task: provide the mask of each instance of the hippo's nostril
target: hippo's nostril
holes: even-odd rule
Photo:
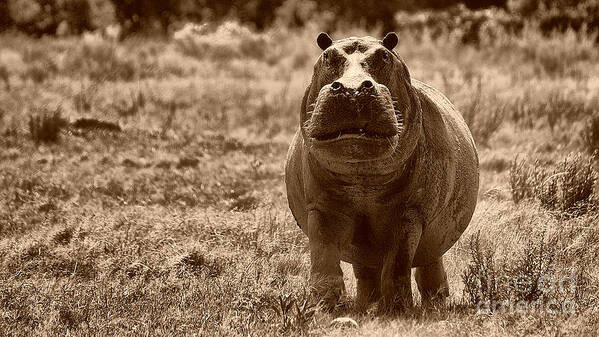
[[[362,84],[361,87],[365,89],[372,89],[374,86],[373,82],[369,80],[365,80]]]
[[[331,85],[331,87],[334,91],[338,91],[342,89],[343,89],[343,85],[339,82],[338,81],[334,81]]]

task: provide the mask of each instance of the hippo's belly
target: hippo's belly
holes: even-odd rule
[[[425,224],[421,238],[412,266],[416,267],[426,265],[436,261],[450,248],[454,245],[468,225],[474,211],[476,200],[476,196],[469,198],[462,198],[447,206],[431,223]],[[343,224],[352,230],[352,234],[347,241],[341,243],[341,250],[342,260],[349,263],[373,267],[380,267],[385,253],[383,242],[377,242],[376,224],[362,224],[358,221],[348,221]],[[467,205],[459,204],[466,201]]]
[[[469,172],[469,168],[457,167],[458,172],[453,192],[448,202],[438,214],[428,223],[424,225],[423,231],[419,245],[414,257],[413,266],[422,266],[432,263],[454,245],[468,226],[474,212],[477,200],[478,188],[478,176],[472,177],[460,176],[459,172]],[[469,166],[478,166],[476,159],[472,159],[461,164]]]

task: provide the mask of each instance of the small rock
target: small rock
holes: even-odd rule
[[[353,319],[349,317],[339,317],[331,321],[330,326],[336,328],[358,328],[359,326],[357,322]]]

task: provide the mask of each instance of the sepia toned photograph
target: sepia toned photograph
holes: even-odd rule
[[[598,336],[599,322],[599,0],[321,0],[0,0],[0,336]]]

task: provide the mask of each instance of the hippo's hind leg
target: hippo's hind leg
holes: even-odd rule
[[[308,228],[307,232],[309,240],[311,267],[310,280],[311,285],[314,295],[320,299],[325,309],[330,310],[334,309],[345,290],[342,271],[340,266],[341,256],[338,246],[338,237],[333,227],[330,223],[331,219],[327,222],[324,215],[319,210],[311,210],[308,216]]]
[[[444,269],[442,257],[435,261],[434,263],[416,268],[415,277],[422,299],[423,305],[428,305],[436,303],[442,303],[449,295],[449,290],[446,273]]]
[[[381,271],[377,268],[371,268],[355,264],[353,266],[354,274],[357,280],[357,291],[356,306],[358,310],[363,310],[367,309],[369,305],[377,301],[381,297],[380,280]]]

